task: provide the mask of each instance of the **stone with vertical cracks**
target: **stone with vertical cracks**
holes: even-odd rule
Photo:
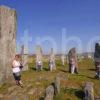
[[[11,76],[12,72],[11,71],[11,66],[12,66],[11,64],[16,52],[16,27],[17,19],[16,12],[15,10],[8,7],[2,6],[0,6],[0,84],[3,84],[8,77]]]

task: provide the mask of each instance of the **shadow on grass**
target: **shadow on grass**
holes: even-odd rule
[[[43,68],[44,71],[49,71],[49,68]]]
[[[43,67],[43,71],[49,71],[49,68]],[[36,68],[34,67],[30,67],[31,70],[36,71]]]
[[[36,71],[36,68],[34,67],[30,67],[31,70]]]
[[[44,97],[42,97],[38,100],[44,100]]]
[[[96,71],[96,69],[87,69],[91,71]]]
[[[77,89],[73,88],[66,88],[65,90],[64,88],[64,93],[71,94],[69,95],[74,95],[78,98],[80,99],[78,100],[83,100],[83,99],[85,95],[83,90],[79,89],[75,88]]]
[[[77,90],[79,91],[75,91],[75,95],[80,99],[83,100],[83,99],[85,95],[83,91],[81,90]]]
[[[61,71],[67,73],[69,73],[69,71],[62,69],[58,69]]]
[[[86,77],[92,79],[93,79],[93,80],[97,78],[93,77]]]

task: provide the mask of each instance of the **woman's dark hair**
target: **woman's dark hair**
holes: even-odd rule
[[[20,56],[21,55],[17,54],[14,56],[20,58]]]

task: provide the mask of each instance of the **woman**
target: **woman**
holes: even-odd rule
[[[16,85],[18,85],[22,86],[21,77],[21,71],[20,67],[21,65],[20,61],[19,57],[20,59],[19,55],[15,55],[15,57],[12,63],[12,69],[14,78],[16,82]]]
[[[37,69],[36,67],[37,71],[41,71],[42,69],[42,61],[40,60],[36,62],[37,64],[36,63],[37,67]]]

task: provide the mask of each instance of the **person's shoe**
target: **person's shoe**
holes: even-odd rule
[[[20,85],[24,85],[23,84],[20,80],[19,83]]]
[[[19,86],[23,88],[23,83],[21,82],[19,82]]]
[[[20,84],[19,87],[23,88],[24,86]]]
[[[16,85],[19,86],[19,82],[16,82]]]
[[[74,72],[71,72],[71,74],[74,74]]]
[[[16,83],[17,86],[20,86],[18,85],[20,84]]]

